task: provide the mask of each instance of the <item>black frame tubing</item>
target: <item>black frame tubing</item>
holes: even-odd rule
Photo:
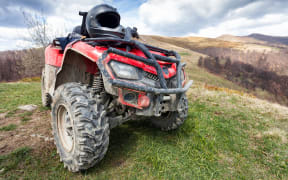
[[[165,62],[176,63],[176,68],[177,84],[178,88],[182,88],[181,75],[182,65],[180,62],[181,58],[179,54],[178,53],[174,51],[170,51],[156,47],[150,45],[142,44],[141,42],[134,40],[123,39],[117,38],[112,38],[106,37],[108,38],[88,38],[78,40],[80,41],[84,41],[84,42],[88,41],[101,42],[118,42],[122,43],[126,45],[130,45],[139,49],[143,52],[146,57],[146,58],[141,57],[115,48],[109,47],[105,54],[108,55],[109,53],[113,53],[122,56],[140,61],[152,66],[156,69],[157,73],[157,77],[158,77],[160,82],[161,88],[167,89],[167,86],[166,81],[164,77],[162,69],[157,61],[158,60],[164,61]],[[151,53],[149,50],[155,51],[158,52],[163,53],[168,56],[174,56],[176,59]],[[75,41],[73,44],[76,43]]]

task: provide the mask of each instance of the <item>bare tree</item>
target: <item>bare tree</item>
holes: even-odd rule
[[[46,47],[52,40],[51,34],[48,33],[52,30],[50,30],[47,23],[47,17],[42,13],[34,13],[34,14],[26,12],[23,12],[24,21],[27,27],[28,32],[29,36],[29,39],[26,38],[25,40],[32,42],[34,45],[42,47]]]

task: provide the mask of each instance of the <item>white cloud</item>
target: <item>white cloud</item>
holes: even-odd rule
[[[149,0],[141,5],[139,9],[140,17],[141,21],[154,30],[163,34],[176,36],[181,35],[187,34],[189,32],[196,32],[200,29],[208,25],[214,24],[227,15],[227,13],[234,9],[242,6],[251,2],[247,0],[238,1],[224,0],[205,0],[207,1],[199,0],[176,0],[178,1],[170,0],[164,0],[160,1],[156,0]]]
[[[82,17],[78,15],[78,11],[87,11],[96,5],[104,2],[113,2],[110,0],[87,0],[79,2],[79,0],[62,0],[57,2],[57,6],[55,6],[54,10],[53,15],[47,15],[47,23],[49,36],[52,37],[66,36],[75,26],[80,25],[82,21]],[[0,51],[3,50],[17,49],[26,48],[32,47],[33,45],[29,40],[29,35],[26,28],[24,27],[19,28],[15,27],[6,27],[0,24]],[[13,7],[13,10],[22,17],[22,11],[28,12],[32,14],[38,13],[30,9],[24,7],[14,6],[9,6],[9,8]],[[6,15],[4,11],[0,7],[0,13],[2,16]]]
[[[139,35],[140,34],[158,34],[150,28],[144,23],[139,18],[139,13],[138,9],[136,9],[134,10],[122,13],[121,16],[121,24],[125,27],[137,27]]]
[[[5,50],[9,50],[22,49],[26,47],[31,47],[30,45],[28,46],[21,46],[24,45],[24,41],[25,41],[25,45],[28,45],[24,39],[28,39],[29,37],[25,28],[14,28],[0,27],[0,51]]]
[[[215,26],[211,26],[206,28],[201,29],[197,34],[201,36],[216,37],[224,34],[245,35],[250,34],[255,32],[269,35],[282,36],[287,36],[288,28],[288,15],[278,14],[269,14],[260,18],[254,19],[244,18],[240,18],[230,19],[222,22]]]
[[[1,39],[0,37],[0,51],[5,50],[16,50],[29,48],[34,46],[33,45],[30,41],[28,41],[21,39],[18,40],[16,39],[12,41],[9,39]]]
[[[140,34],[151,34],[173,36],[180,36],[193,35],[215,37],[223,34],[246,35],[252,33],[262,33],[272,35],[280,35],[287,36],[288,28],[288,0],[243,0],[239,1],[227,0],[161,0],[142,0],[139,2],[127,0],[87,0],[83,1],[75,0],[59,0],[54,4],[47,0],[39,0],[39,6],[49,5],[53,12],[46,13],[47,17],[47,22],[51,30],[51,36],[62,36],[72,31],[74,27],[81,24],[82,17],[78,16],[78,11],[87,11],[95,5],[105,2],[116,6],[121,13],[121,23],[125,26],[137,27]],[[26,29],[22,27],[18,28],[11,25],[11,19],[6,25],[0,23],[0,50],[18,48],[19,44],[29,45],[28,41],[22,40],[28,37]],[[9,6],[14,8],[14,11],[19,10],[18,14],[21,14],[20,10],[26,10],[37,9],[33,2],[22,8],[20,5],[13,7],[12,1],[4,1],[9,2]],[[5,15],[5,8],[0,8],[0,18],[12,19],[18,20],[11,16]],[[26,2],[18,0],[17,2],[22,4]],[[51,5],[56,6],[51,8]]]
[[[141,5],[139,9],[140,21],[157,34],[176,36],[183,36],[190,34],[206,36],[213,36],[226,33],[238,35],[254,33],[254,30],[260,30],[256,33],[264,33],[268,32],[271,34],[287,35],[287,31],[284,31],[286,23],[288,19],[286,15],[288,11],[288,1],[280,0],[275,1],[271,0],[254,1],[248,0],[235,1],[229,0],[176,0],[178,1],[170,0],[164,0],[160,1],[156,0],[149,0]],[[284,26],[284,30],[273,30],[273,27],[280,27]]]
[[[22,35],[22,31],[26,29],[20,28],[12,28],[4,27],[0,27],[0,39],[16,39],[21,33]]]
[[[34,46],[32,42],[31,41],[23,40],[17,40],[16,39],[15,44],[16,49],[25,49],[31,47],[33,47]]]

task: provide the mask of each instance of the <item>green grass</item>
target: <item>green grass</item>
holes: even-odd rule
[[[163,132],[150,126],[148,122],[130,122],[111,130],[109,149],[104,159],[96,166],[82,173],[72,173],[63,168],[63,164],[60,162],[54,146],[49,146],[45,149],[40,149],[38,153],[34,153],[27,148],[21,149],[4,156],[0,156],[0,170],[4,168],[0,177],[13,179],[17,178],[30,179],[46,178],[55,179],[157,179],[288,179],[288,143],[282,143],[278,136],[264,135],[255,139],[255,134],[262,133],[279,124],[279,119],[276,113],[254,109],[238,95],[228,95],[223,92],[212,92],[198,87],[194,87],[190,98],[189,115],[185,123],[178,130],[170,132]]]
[[[0,131],[11,131],[16,129],[17,127],[17,125],[13,124],[9,124],[9,125],[1,127],[0,126]]]
[[[288,138],[287,134],[271,133],[271,129],[279,129],[279,132],[288,132],[288,110],[262,101],[258,101],[221,91],[209,91],[202,86],[205,84],[243,91],[247,90],[231,82],[213,74],[197,66],[198,59],[200,55],[188,50],[179,52],[183,60],[187,62],[186,71],[195,82],[189,93],[189,115],[185,123],[177,130],[169,132],[163,132],[150,126],[148,122],[136,121],[131,121],[111,130],[109,149],[103,160],[96,166],[82,173],[72,173],[63,168],[63,164],[59,161],[59,157],[53,144],[47,142],[47,147],[35,151],[28,147],[21,147],[9,154],[0,156],[0,179],[57,179],[288,179],[288,143],[282,140]],[[28,79],[26,83],[0,83],[0,113],[9,112],[5,117],[17,116],[21,117],[22,122],[28,121],[33,114],[29,113],[16,114],[16,110],[19,105],[30,104],[39,105],[39,111],[46,111],[50,109],[41,107],[40,83]],[[18,125],[24,126],[25,122]]]
[[[40,87],[40,83],[38,82],[30,82],[28,83],[0,83],[0,113],[10,111],[12,112],[16,110],[18,106],[28,104],[33,104],[40,105],[42,100],[38,97],[41,97],[41,91],[39,91]]]
[[[12,171],[19,167],[19,165],[23,165],[27,163],[29,164],[29,161],[30,157],[29,153],[31,150],[31,148],[27,147],[23,147],[17,149],[11,153],[7,155],[0,155],[0,172],[1,170],[0,176],[1,178],[1,174],[5,174],[7,172]],[[9,175],[9,179],[17,178],[13,175],[12,173],[10,177]]]
[[[191,56],[191,54],[187,52],[179,52],[178,54],[181,56]]]

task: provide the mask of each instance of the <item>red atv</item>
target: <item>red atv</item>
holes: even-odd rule
[[[71,34],[64,38],[56,38],[51,45],[46,48],[45,55],[45,66],[42,76],[42,101],[44,106],[51,106],[52,125],[55,142],[61,160],[69,170],[75,172],[87,169],[99,162],[104,156],[108,147],[110,129],[119,125],[128,120],[145,119],[150,120],[152,124],[166,131],[178,128],[186,120],[188,109],[188,103],[185,93],[193,81],[188,81],[184,71],[185,64],[180,62],[180,56],[175,52],[162,49],[141,43],[131,38],[138,38],[137,28],[125,28],[120,25],[120,16],[115,8],[105,4],[96,6],[88,12],[79,12],[83,18],[82,25],[75,28]]]

